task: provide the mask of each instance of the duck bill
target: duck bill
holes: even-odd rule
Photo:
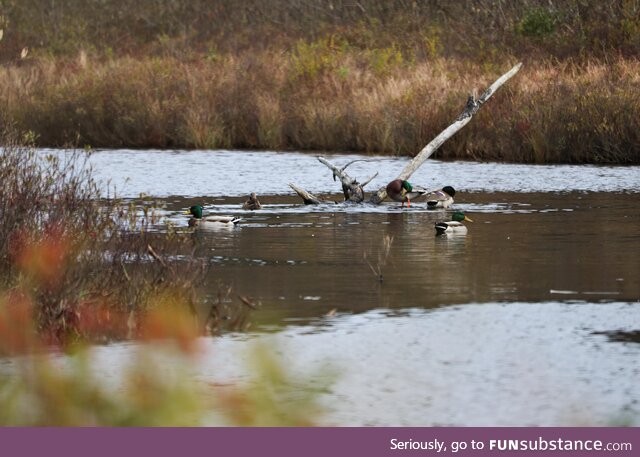
[[[465,216],[464,220],[468,222],[473,222],[473,220],[466,216]]]
[[[186,215],[190,215],[192,213],[188,210],[187,210],[182,213],[182,214]]]

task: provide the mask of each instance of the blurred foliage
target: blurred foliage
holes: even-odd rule
[[[201,363],[200,345],[205,343],[194,333],[184,334],[180,324],[170,324],[161,329],[154,327],[154,344],[128,345],[126,360],[112,373],[113,368],[90,347],[80,344],[67,354],[56,353],[41,345],[34,332],[24,332],[30,342],[30,353],[4,358],[0,375],[0,426],[192,426],[215,425],[246,426],[311,426],[317,424],[322,414],[317,397],[326,390],[326,385],[306,379],[293,378],[283,368],[282,362],[273,358],[271,348],[255,347],[244,368],[251,373],[250,380],[220,385],[199,382],[190,375]],[[31,324],[28,320],[20,322],[13,320],[12,329]],[[3,332],[0,336],[0,345],[6,346],[8,335]],[[185,318],[173,312],[174,323]]]
[[[288,427],[317,425],[323,411],[318,402],[319,395],[327,391],[333,375],[325,373],[321,376],[314,374],[302,379],[293,377],[285,368],[283,362],[274,356],[274,347],[269,346],[252,348],[248,364],[253,372],[253,381],[245,386],[234,386],[229,389],[221,389],[218,393],[216,404],[226,425],[241,426],[284,426]]]

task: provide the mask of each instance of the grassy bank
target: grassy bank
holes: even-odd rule
[[[336,50],[329,42],[288,55],[267,53],[225,57],[215,61],[184,62],[173,58],[94,60],[82,54],[76,59],[45,59],[20,67],[0,68],[0,102],[4,119],[21,130],[34,132],[39,146],[74,144],[108,147],[243,148],[361,151],[366,153],[415,154],[460,113],[469,89],[483,90],[508,64],[486,67],[463,61],[440,59],[420,64],[404,64],[399,56],[376,69],[365,57]],[[436,157],[527,162],[640,163],[640,92],[637,88],[640,63],[619,58],[615,62],[571,63],[530,63],[489,102],[469,126],[444,145]]]
[[[439,2],[357,2],[358,8],[349,2],[276,2],[267,8],[260,1],[167,3],[161,8],[153,2],[75,2],[69,0],[38,9],[38,14],[27,15],[29,2],[4,2],[5,15],[12,18],[1,46],[5,63],[0,69],[0,113],[3,122],[33,133],[38,146],[87,145],[95,147],[232,148],[319,150],[414,155],[461,112],[469,90],[482,90],[514,63],[523,59],[526,67],[487,104],[472,123],[444,145],[437,158],[547,163],[640,163],[640,93],[638,87],[640,20],[632,4],[588,5],[573,0],[556,7],[539,1],[507,2],[469,1],[451,5]],[[39,17],[44,26],[39,43],[31,31]],[[115,20],[124,5],[129,15]]]

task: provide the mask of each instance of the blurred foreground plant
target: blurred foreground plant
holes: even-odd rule
[[[202,360],[202,346],[208,341],[199,336],[185,307],[161,307],[149,313],[142,327],[145,341],[116,352],[129,356],[128,361],[108,376],[103,373],[114,369],[109,362],[96,353],[97,349],[80,342],[67,353],[59,353],[44,345],[32,323],[30,302],[22,298],[5,296],[0,299],[0,347],[5,353],[20,354],[4,358],[0,368],[0,425],[21,426],[194,426],[211,425],[212,417],[216,425],[253,426],[309,426],[315,424],[321,411],[317,402],[319,390],[310,388],[308,380],[293,379],[274,357],[270,347],[256,346],[252,355],[245,363],[245,370],[252,375],[250,383],[218,385],[198,382],[188,375]]]
[[[0,267],[0,286],[11,292],[6,306],[11,307],[16,296],[28,303],[38,334],[49,344],[66,344],[79,339],[101,339],[122,338],[138,334],[139,324],[150,309],[167,305],[181,306],[194,314],[197,299],[196,288],[204,278],[205,268],[203,262],[195,257],[193,243],[188,235],[178,233],[170,227],[165,233],[151,230],[158,220],[153,202],[148,199],[129,204],[102,193],[88,165],[88,153],[69,151],[45,155],[29,146],[22,146],[14,134],[4,134],[4,146],[0,152]]]
[[[247,383],[219,385],[198,382],[189,375],[191,368],[198,366],[198,352],[185,352],[166,338],[162,343],[129,348],[130,360],[114,373],[107,377],[102,372],[112,369],[88,347],[80,347],[72,354],[43,353],[26,355],[5,360],[0,371],[0,426],[193,426],[216,425],[245,426],[308,426],[317,425],[322,412],[317,400],[323,388],[310,388],[308,380],[293,379],[264,347],[255,349],[254,356],[246,362],[245,370],[251,373],[252,381]]]
[[[123,426],[173,426],[200,425],[207,406],[206,397],[186,379],[186,373],[176,370],[173,376],[168,376],[160,363],[151,354],[168,353],[179,359],[189,359],[193,354],[198,333],[194,325],[185,325],[191,317],[186,306],[158,307],[146,314],[145,339],[158,347],[143,346],[135,353],[131,362],[124,370],[118,373],[113,385],[107,385],[104,377],[99,372],[106,367],[95,358],[90,346],[78,340],[73,346],[66,346],[67,354],[57,352],[38,331],[34,314],[34,300],[30,297],[13,291],[0,297],[0,352],[6,355],[0,371],[0,424],[17,426],[75,426],[98,425]],[[97,313],[96,320],[104,318],[104,309],[99,309],[86,312]],[[163,326],[153,322],[172,322]]]
[[[254,382],[246,386],[237,386],[220,390],[217,396],[217,405],[227,425],[244,426],[311,426],[316,425],[323,409],[318,404],[318,396],[327,389],[326,383],[318,382],[312,385],[311,378],[294,380],[292,375],[286,371],[282,363],[274,357],[273,347],[256,346],[248,364],[254,372]],[[317,375],[312,378],[318,380]]]

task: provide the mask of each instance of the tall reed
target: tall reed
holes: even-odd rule
[[[346,49],[334,42],[320,41],[317,48],[299,47],[288,53],[265,52],[218,56],[214,61],[206,58],[187,62],[170,57],[142,59],[123,58],[104,61],[85,55],[73,60],[37,59],[22,67],[11,66],[0,68],[0,106],[3,120],[32,133],[38,146],[59,146],[71,143],[96,147],[241,148],[353,151],[368,153],[414,155],[459,114],[469,91],[482,90],[513,62],[504,61],[489,67],[458,59],[437,59],[418,64],[399,59],[372,61],[368,53]],[[437,157],[451,159],[494,160],[542,163],[640,163],[640,95],[636,89],[639,64],[634,60],[618,58],[607,61],[562,62],[546,60],[530,62],[478,115],[471,124],[444,145]]]

